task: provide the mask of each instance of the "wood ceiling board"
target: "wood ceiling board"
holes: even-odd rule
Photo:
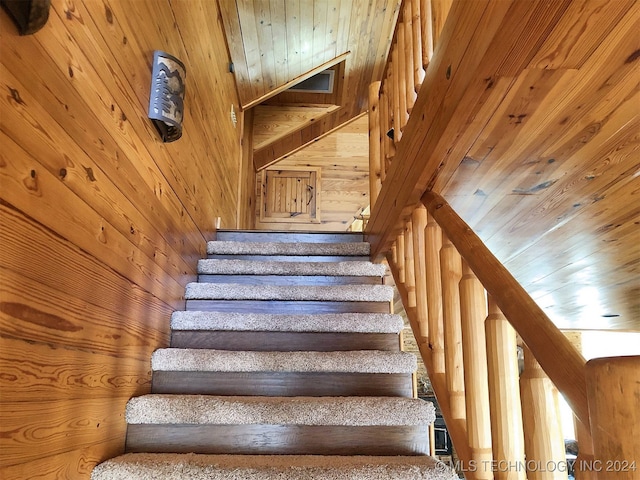
[[[261,149],[287,135],[294,131],[320,119],[326,115],[334,111],[339,107],[335,105],[329,106],[317,106],[313,107],[301,106],[273,106],[259,105],[254,108],[253,141],[255,150]]]
[[[286,52],[285,63],[287,66],[287,74],[293,78],[297,77],[303,73],[301,59],[302,59],[301,14],[301,8],[302,2],[287,2],[285,8],[286,42]]]
[[[614,2],[607,0],[581,0],[571,4],[554,30],[547,39],[530,63],[531,68],[555,69],[560,68],[580,68],[622,18],[635,4],[637,0],[618,0]]]
[[[289,69],[287,47],[287,30],[280,27],[286,24],[286,9],[285,0],[274,0],[270,2],[270,8],[272,28],[272,35],[273,55],[275,64],[276,84],[279,85],[286,82],[289,77]]]
[[[614,285],[637,285],[638,233],[638,206],[637,192],[638,153],[638,68],[629,60],[640,47],[637,34],[638,12],[630,11],[578,70],[567,70],[529,119],[524,118],[521,130],[514,139],[509,137],[507,109],[500,109],[482,132],[479,140],[443,189],[444,196],[512,272],[529,290],[544,298],[560,288],[563,293],[561,315],[553,313],[563,326],[600,325],[604,328],[640,329],[637,319],[638,301],[630,302],[632,295],[616,295],[625,298],[625,304],[616,304],[607,291]],[[589,322],[578,299],[580,291],[588,287],[601,289],[601,310],[592,309]],[[574,287],[572,298],[570,285],[588,271],[598,272]],[[607,309],[623,315],[612,320],[604,317]]]
[[[237,79],[241,102],[243,105],[255,98],[257,98],[266,92],[264,85],[259,38],[255,21],[255,14],[252,0],[236,0],[237,16],[240,30],[242,34],[243,56],[238,58],[232,55],[232,60],[234,64],[245,64],[248,74],[248,83],[241,83]],[[232,38],[227,41],[231,42]],[[236,53],[235,49],[232,54]]]
[[[258,41],[260,46],[260,52],[261,68],[263,83],[263,92],[269,92],[279,85],[279,76],[284,79],[282,69],[277,69],[276,66],[274,47],[274,33],[284,30],[278,25],[272,25],[271,16],[270,3],[262,2],[254,2],[254,17]]]
[[[475,158],[479,163],[472,176],[459,181],[457,185],[464,185],[464,192],[449,186],[443,189],[444,194],[456,197],[455,209],[472,225],[484,224],[490,225],[491,221],[482,217],[502,200],[502,196],[526,192],[548,182],[552,184],[573,168],[582,167],[589,158],[589,151],[565,166],[565,162],[577,151],[584,148],[597,135],[596,143],[606,140],[606,135],[599,132],[615,117],[617,121],[608,127],[612,134],[637,114],[637,102],[628,98],[637,88],[637,75],[633,65],[623,64],[631,51],[635,51],[636,36],[632,27],[633,23],[628,23],[627,37],[621,37],[620,41],[605,42],[602,48],[610,53],[605,56],[598,56],[600,61],[592,65],[587,64],[579,73],[574,70],[568,72],[566,77],[562,77],[545,104],[538,108],[528,122],[525,117],[516,141],[510,142],[507,149],[500,148],[503,137],[508,140],[510,118],[498,114],[494,115],[491,125],[496,131],[493,135],[497,142],[469,152],[467,158]],[[473,213],[460,199],[481,191],[486,197],[496,191],[498,196],[491,196],[480,209],[473,200]],[[613,117],[615,111],[626,102],[626,106]],[[609,79],[603,85],[603,79]]]
[[[231,59],[245,58],[243,39],[236,3],[223,0],[219,1],[220,11]],[[249,74],[246,61],[233,63],[234,73],[241,103],[243,103],[245,92],[240,90],[240,85],[250,85]]]

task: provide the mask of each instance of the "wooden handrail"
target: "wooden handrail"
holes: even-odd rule
[[[564,396],[580,421],[585,425],[589,425],[589,416],[584,368],[586,361],[510,273],[496,258],[467,224],[459,217],[442,197],[434,192],[428,191],[422,197],[423,203],[461,255],[475,273],[482,284],[531,351],[549,377]]]

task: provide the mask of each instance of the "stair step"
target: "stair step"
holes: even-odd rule
[[[242,331],[306,332],[395,333],[399,333],[404,327],[402,316],[391,314],[375,314],[354,313],[309,315],[301,314],[297,315],[285,314],[260,314],[228,313],[193,311],[179,311],[173,313],[171,321],[171,330],[219,330]]]
[[[199,349],[168,348],[156,350],[152,357],[152,371],[181,371],[252,372],[324,372],[393,374],[398,373],[413,373],[417,367],[416,357],[412,354],[404,352],[370,351],[326,352],[276,352],[230,351]]]
[[[232,260],[201,259],[198,263],[198,274],[229,274],[252,275],[276,275],[309,276],[319,275],[332,276],[367,276],[382,277],[385,273],[385,265],[362,261],[328,262],[291,262]]]
[[[126,452],[146,452],[268,454],[416,455],[429,453],[429,435],[427,426],[435,420],[434,405],[418,399],[391,397],[269,397],[182,395],[162,395],[152,394],[131,399],[127,404],[126,417],[128,423]]]
[[[247,242],[225,241],[211,241],[207,243],[207,254],[212,255],[250,255],[273,256],[368,256],[370,253],[370,244],[363,242],[321,243],[287,242]]]
[[[404,327],[402,318],[398,315],[384,314],[345,313],[341,314],[288,315],[228,312],[180,311],[173,313],[171,323],[172,332],[171,347],[178,348],[204,348],[224,350],[281,351],[374,350],[399,350],[399,334]]]
[[[99,464],[92,473],[92,480],[147,480],[152,478],[158,480],[172,480],[176,478],[186,478],[193,480],[307,480],[458,480],[454,471],[444,464],[428,456],[377,456],[305,456],[283,455],[209,455],[187,454],[150,454],[140,453],[123,455]]]
[[[312,301],[357,302],[390,302],[393,298],[393,287],[385,285],[355,285],[333,286],[297,286],[263,285],[225,284],[199,283],[190,283],[186,286],[185,299],[190,300],[264,300]]]
[[[126,408],[126,419],[129,424],[200,424],[239,425],[262,424],[268,425],[383,426],[427,426],[435,420],[435,410],[432,403],[417,399],[382,397],[272,397],[185,395],[162,395],[150,394],[130,399]]]
[[[363,234],[356,232],[317,232],[272,231],[258,230],[217,230],[216,240],[221,241],[254,242],[280,242],[291,243],[295,242],[314,243],[333,243],[360,242],[364,241]]]

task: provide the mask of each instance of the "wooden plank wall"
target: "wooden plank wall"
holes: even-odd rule
[[[362,116],[347,125],[278,162],[277,169],[316,167],[321,169],[320,202],[319,206],[321,223],[268,223],[259,221],[259,210],[257,210],[256,228],[276,230],[306,230],[345,231],[354,220],[354,216],[369,204],[368,168],[368,117]],[[261,171],[257,176],[257,198],[260,199],[261,185]]]
[[[95,463],[123,452],[125,434],[124,407],[129,397],[149,392],[151,351],[168,344],[170,312],[184,307],[184,285],[194,277],[196,260],[205,253],[205,241],[214,237],[216,216],[225,228],[237,227],[241,165],[240,127],[234,128],[229,115],[231,103],[240,108],[233,77],[228,71],[229,60],[216,1],[203,0],[54,0],[47,25],[37,35],[20,37],[4,10],[0,10],[0,276],[0,475],[3,479],[48,478],[87,479]],[[183,60],[187,69],[184,134],[177,142],[163,145],[147,117],[152,51],[162,49]]]

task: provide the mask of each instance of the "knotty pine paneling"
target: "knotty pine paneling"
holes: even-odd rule
[[[365,115],[280,161],[274,169],[288,170],[286,168],[319,168],[321,181],[319,195],[320,201],[318,206],[321,223],[269,223],[260,221],[259,209],[257,211],[256,228],[278,230],[308,230],[345,231],[357,216],[369,203],[368,173],[369,169],[368,150],[368,120]],[[257,185],[257,197],[260,198],[261,174],[258,172]]]
[[[214,238],[216,217],[223,227],[234,228],[242,221],[238,206],[252,200],[253,188],[241,192],[242,178],[254,178],[252,166],[242,161],[241,121],[236,128],[229,117],[232,103],[243,121],[216,2],[205,0],[174,1],[164,0],[53,0],[48,23],[35,35],[20,37],[5,12],[0,10],[0,245],[0,426],[0,469],[5,479],[44,478],[87,479],[95,463],[123,452],[125,430],[124,407],[129,397],[150,392],[150,355],[156,348],[168,346],[170,312],[184,308],[184,285],[195,277],[196,260],[205,254],[205,241]],[[187,69],[184,132],[179,141],[164,145],[147,117],[152,50],[165,50],[183,60]]]

